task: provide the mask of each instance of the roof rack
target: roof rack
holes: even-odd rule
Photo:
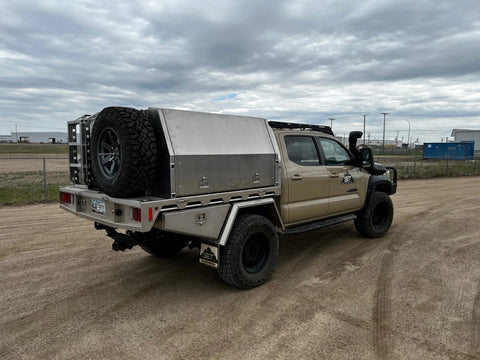
[[[269,123],[270,127],[274,128],[275,129],[290,129],[311,130],[316,131],[328,134],[334,136],[334,134],[331,128],[332,127],[322,125],[304,124],[292,123],[284,122],[272,121],[267,122]]]

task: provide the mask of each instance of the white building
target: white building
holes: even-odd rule
[[[11,132],[11,139],[15,142],[19,142],[22,140],[27,140],[31,143],[52,143],[54,138],[56,143],[68,143],[68,137],[67,133],[59,132]]]
[[[8,143],[12,142],[12,139],[10,135],[0,135],[0,143]]]
[[[457,129],[456,129],[453,129],[451,135],[455,140],[455,142],[470,141],[474,141],[474,149],[475,153],[480,152],[480,130]]]

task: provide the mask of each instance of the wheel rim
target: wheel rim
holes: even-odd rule
[[[260,272],[265,266],[267,262],[270,253],[269,242],[267,238],[262,234],[253,234],[246,242],[243,248],[242,255],[242,261],[244,269],[247,273],[254,274]]]
[[[120,166],[121,160],[120,149],[120,145],[118,136],[115,130],[111,128],[107,128],[102,131],[97,146],[97,158],[100,170],[104,176],[108,178],[112,178],[118,173]]]
[[[373,211],[372,222],[373,227],[377,229],[383,227],[387,219],[388,208],[387,204],[383,203],[381,203],[376,206]]]

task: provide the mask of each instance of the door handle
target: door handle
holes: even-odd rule
[[[302,180],[303,178],[303,176],[299,174],[294,174],[296,175],[293,175],[290,179],[294,181]]]
[[[331,178],[338,178],[341,176],[337,173],[335,173],[331,172],[329,176]]]

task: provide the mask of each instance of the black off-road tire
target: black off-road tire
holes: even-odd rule
[[[394,209],[390,196],[382,192],[374,192],[371,197],[368,205],[358,213],[354,223],[357,230],[362,236],[369,238],[378,238],[384,236],[388,231],[393,221]]]
[[[152,125],[146,117],[145,112],[131,108],[119,107],[109,107],[102,110],[98,115],[93,126],[91,146],[92,172],[94,177],[92,185],[108,195],[114,197],[125,197],[142,196],[153,180],[155,175],[157,156],[157,145]]]
[[[144,234],[144,238],[140,244],[140,247],[146,252],[157,257],[170,257],[178,255],[182,249],[186,247],[187,243],[187,239],[178,234],[168,233],[161,232],[154,229],[150,232],[148,234]]]
[[[226,282],[241,289],[249,289],[260,285],[266,282],[270,277],[273,271],[279,252],[279,241],[278,236],[272,223],[267,219],[259,215],[245,214],[241,214],[237,218],[231,232],[226,246],[221,249],[220,263],[218,269],[220,277]]]

